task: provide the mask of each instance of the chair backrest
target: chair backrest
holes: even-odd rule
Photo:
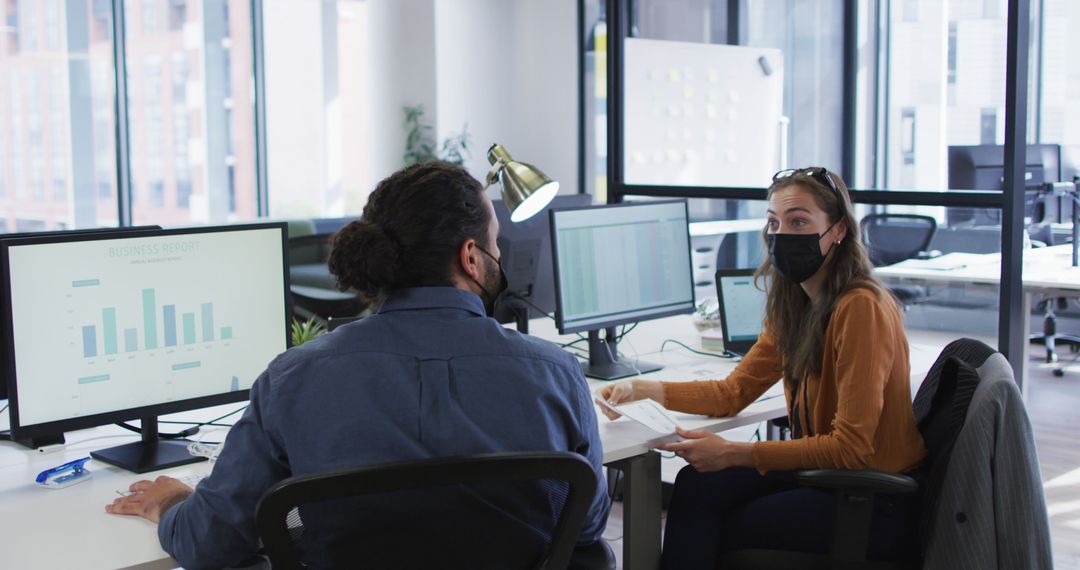
[[[290,236],[288,240],[289,258],[290,266],[305,264],[325,264],[331,251],[334,234],[328,233],[317,233],[299,236]]]
[[[948,459],[965,420],[971,401],[980,380],[976,369],[982,366],[996,351],[982,342],[967,338],[963,338],[952,342],[944,348],[920,386],[913,404],[914,413],[928,453],[919,475],[923,485],[922,510],[920,525],[920,535],[924,546],[932,531],[932,522],[948,465]]]
[[[923,215],[883,213],[884,214],[870,214],[862,218],[860,225],[863,242],[867,247],[870,258],[875,266],[889,265],[915,257],[921,252],[927,251],[936,231],[937,225],[933,217]]]
[[[367,522],[349,527],[346,532],[371,534],[344,536],[345,549],[332,552],[303,552],[305,557],[331,560],[334,566],[386,568],[432,567],[507,567],[566,568],[596,489],[597,475],[586,460],[571,452],[520,452],[441,458],[340,470],[295,477],[280,482],[266,491],[257,508],[256,524],[274,570],[301,568],[296,539],[304,546],[303,528],[327,512],[326,505],[344,505],[344,517]],[[565,481],[566,499],[562,505],[551,505],[557,517],[553,529],[535,529],[517,519],[519,504],[493,504],[491,497],[481,495],[486,486],[515,482],[547,485]],[[358,499],[382,497],[383,503],[356,503]],[[406,501],[404,492],[424,493],[411,498],[420,500]],[[525,560],[508,560],[506,556],[521,555]],[[453,512],[468,502],[469,510]]]

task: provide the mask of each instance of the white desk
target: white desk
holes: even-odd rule
[[[4,537],[4,546],[0,554],[0,568],[66,568],[107,569],[131,567],[161,569],[177,567],[177,563],[161,549],[157,536],[157,526],[140,518],[105,514],[105,506],[117,497],[117,490],[124,490],[135,481],[156,476],[192,472],[209,473],[209,461],[143,475],[137,475],[97,461],[91,461],[86,465],[93,473],[91,480],[63,489],[41,488],[33,481],[40,471],[89,455],[92,450],[137,440],[138,436],[113,425],[67,433],[67,448],[57,453],[42,454],[10,442],[0,443],[0,532]],[[219,416],[236,409],[241,403],[213,408]],[[223,431],[206,435],[206,441],[220,441]],[[8,416],[4,413],[3,428],[7,428]],[[161,429],[169,430],[175,427],[165,423]]]
[[[4,568],[173,568],[176,564],[159,546],[155,525],[138,518],[107,515],[103,508],[134,481],[159,475],[209,471],[211,465],[205,462],[139,476],[92,460],[87,466],[93,471],[93,479],[68,488],[55,490],[38,487],[33,481],[39,471],[88,455],[90,450],[133,441],[138,436],[110,426],[68,433],[65,451],[43,455],[10,442],[0,442],[0,536],[6,537],[0,563]],[[660,553],[660,459],[650,448],[657,440],[654,433],[628,420],[608,421],[601,413],[599,429],[604,451],[604,463],[623,470],[624,520],[624,568],[656,568]],[[732,361],[696,355],[672,344],[663,353],[658,351],[663,340],[671,337],[698,349],[698,333],[688,317],[676,317],[643,324],[628,336],[620,348],[627,354],[637,354],[668,367],[650,376],[667,380],[688,380],[714,375],[721,378],[736,365]],[[733,418],[709,418],[676,413],[677,418],[685,427],[717,432],[756,423],[786,414],[782,396],[755,403]],[[912,377],[921,379],[937,354],[936,348],[912,346]],[[186,414],[186,419],[207,420],[238,408],[240,403]],[[530,325],[546,338],[557,339],[552,321],[532,321]],[[206,434],[207,441],[220,441],[225,432]],[[590,380],[593,389],[604,383]],[[7,423],[7,415],[2,413],[1,424]]]
[[[1021,335],[1025,339],[1022,357],[1025,381],[1021,385],[1023,393],[1027,395],[1028,341],[1030,330],[1030,314],[1033,296],[1038,295],[1045,297],[1080,297],[1080,267],[1071,266],[1071,244],[1024,250],[1022,276],[1023,298],[1021,310]],[[975,255],[965,255],[963,266],[957,266],[943,255],[940,268],[933,268],[935,260],[912,260],[885,267],[876,268],[875,272],[878,276],[922,283],[954,283],[1000,285],[1000,253]]]

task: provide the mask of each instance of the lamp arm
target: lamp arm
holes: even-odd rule
[[[506,163],[502,158],[498,158],[486,176],[484,190],[485,190],[493,184],[498,181],[498,173],[505,167]]]

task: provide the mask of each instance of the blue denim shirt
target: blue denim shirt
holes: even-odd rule
[[[443,456],[510,451],[570,450],[583,455],[597,471],[597,490],[579,541],[582,545],[600,539],[610,507],[605,479],[601,474],[602,452],[591,396],[576,358],[550,343],[506,329],[487,316],[479,296],[453,287],[407,289],[387,299],[378,313],[289,350],[274,359],[252,387],[249,407],[230,431],[212,474],[200,483],[195,493],[163,515],[158,531],[162,547],[187,569],[235,565],[255,553],[259,545],[254,519],[258,500],[269,487],[287,477],[334,469]],[[514,514],[539,528],[551,527],[550,510],[556,499],[548,496],[547,515],[542,508]]]

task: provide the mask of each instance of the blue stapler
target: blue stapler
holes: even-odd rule
[[[92,457],[84,457],[46,470],[39,473],[36,479],[36,483],[44,487],[56,489],[70,486],[82,482],[90,478],[92,473],[85,468],[85,463],[89,461]]]

